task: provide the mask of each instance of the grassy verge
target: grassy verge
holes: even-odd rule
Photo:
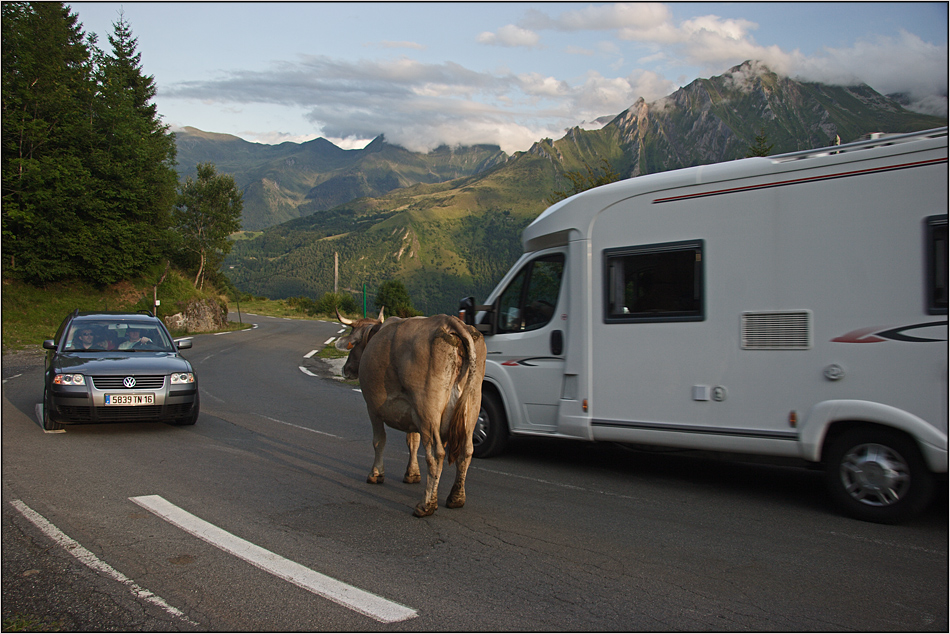
[[[157,274],[100,288],[80,281],[52,283],[40,288],[10,279],[3,278],[0,309],[2,324],[2,350],[4,354],[23,350],[39,351],[44,340],[53,337],[64,318],[75,309],[82,311],[127,311],[152,310],[155,295],[161,302],[156,315],[163,317],[179,312],[188,301],[195,298],[219,300],[214,292],[197,292],[190,281],[176,271],[170,271],[156,291],[153,286],[162,273],[159,269]],[[234,324],[233,329],[240,329],[246,326]],[[173,332],[175,336],[194,333]]]
[[[62,631],[60,622],[47,622],[30,615],[15,614],[14,616],[2,619],[2,632],[58,632]]]

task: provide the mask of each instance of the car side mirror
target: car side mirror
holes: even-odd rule
[[[192,348],[192,340],[188,339],[185,340],[175,341],[178,350],[188,349]]]
[[[49,350],[55,350],[57,346],[56,347],[56,343],[54,339],[48,339],[43,342],[43,348]]]

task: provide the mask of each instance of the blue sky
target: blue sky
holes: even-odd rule
[[[559,138],[573,125],[593,127],[597,118],[621,113],[642,96],[649,103],[700,77],[719,75],[748,59],[758,59],[777,72],[804,80],[849,84],[863,81],[882,93],[909,92],[918,111],[947,116],[948,77],[948,4],[899,2],[787,3],[457,3],[107,2],[70,3],[85,31],[97,33],[101,49],[109,50],[107,38],[121,10],[137,39],[144,73],[155,77],[158,109],[166,124],[235,135],[256,143],[302,142],[322,136],[344,147],[360,147],[382,132],[390,142],[423,152],[440,144],[495,143],[508,152],[524,150],[541,137]]]

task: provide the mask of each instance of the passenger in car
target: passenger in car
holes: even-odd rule
[[[94,347],[94,333],[92,329],[87,327],[84,327],[79,329],[73,340],[73,347],[77,350],[86,350]]]
[[[103,329],[95,338],[96,343],[95,347],[99,349],[108,351],[117,349],[116,337],[107,329]]]

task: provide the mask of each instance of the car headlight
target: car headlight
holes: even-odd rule
[[[190,384],[195,382],[195,379],[193,373],[173,373],[171,376],[171,384]]]
[[[56,374],[52,382],[57,385],[85,385],[84,375],[80,374]]]

